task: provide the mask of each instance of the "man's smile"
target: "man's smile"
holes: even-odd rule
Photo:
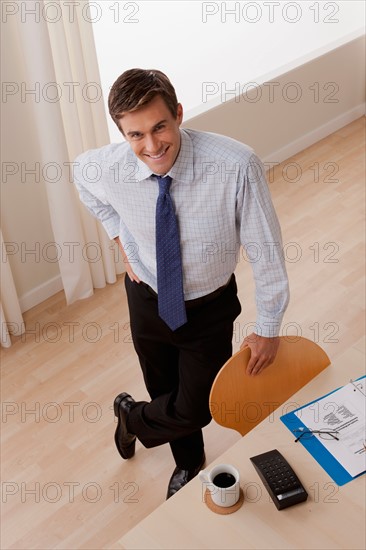
[[[145,153],[143,154],[153,160],[158,160],[162,159],[165,155],[169,148],[169,146],[167,146],[163,151],[158,154],[154,155],[147,153]]]

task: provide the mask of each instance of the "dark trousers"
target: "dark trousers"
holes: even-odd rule
[[[130,412],[128,419],[128,430],[135,434],[145,447],[152,447],[169,442],[177,467],[187,470],[198,465],[201,460],[204,446],[201,428],[209,423],[211,419],[209,408],[209,393],[216,374],[232,354],[233,322],[242,310],[237,295],[237,286],[233,275],[228,286],[217,296],[212,299],[187,302],[187,323],[174,332],[158,317],[157,297],[149,287],[143,283],[132,282],[126,275],[125,283],[130,314],[131,330],[134,346],[139,358],[147,390],[151,398],[150,402],[137,402]]]

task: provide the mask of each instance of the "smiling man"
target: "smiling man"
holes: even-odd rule
[[[125,260],[127,275],[125,279],[133,342],[151,401],[136,401],[126,392],[119,393],[114,402],[114,412],[118,419],[115,441],[119,453],[126,460],[135,455],[136,438],[147,448],[169,443],[176,465],[168,485],[167,499],[195,476],[204,465],[205,458],[202,428],[211,421],[208,402],[210,389],[216,374],[232,353],[233,322],[241,311],[234,274],[241,246],[256,253],[251,262],[256,286],[257,319],[255,332],[242,341],[251,348],[251,358],[247,368],[248,374],[257,375],[272,363],[277,351],[280,326],[289,298],[287,277],[282,251],[281,232],[267,186],[263,165],[250,147],[225,136],[180,128],[183,117],[183,109],[168,78],[158,70],[131,69],[122,74],[112,86],[109,97],[109,111],[126,141],[87,152],[78,157],[74,180],[82,201],[95,217],[101,220],[110,238],[118,242]],[[99,165],[98,177],[87,178],[87,166]]]

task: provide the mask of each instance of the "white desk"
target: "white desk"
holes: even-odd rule
[[[203,503],[202,484],[197,477],[173,497],[163,504],[119,540],[125,549],[304,549],[364,549],[366,541],[365,524],[365,475],[358,478],[339,488],[302,445],[294,442],[294,437],[279,419],[287,410],[284,404],[270,417],[266,419],[219,457],[212,464],[224,462],[232,463],[238,468],[245,497],[244,505],[235,513],[228,515],[216,515]],[[276,447],[287,459],[299,476],[309,494],[308,501],[280,511],[276,509],[248,457],[270,450]],[[293,410],[297,406],[301,406],[364,374],[364,356],[359,350],[351,349],[293,396],[287,403],[292,403],[288,410]]]

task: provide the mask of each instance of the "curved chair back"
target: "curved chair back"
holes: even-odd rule
[[[250,357],[250,348],[246,347],[232,356],[221,369],[217,375],[212,386],[209,400],[211,414],[214,420],[220,425],[234,429],[242,435],[247,433],[313,378],[330,364],[330,359],[321,347],[306,338],[294,336],[280,337],[280,344],[274,363],[257,376],[248,376],[245,371]]]

